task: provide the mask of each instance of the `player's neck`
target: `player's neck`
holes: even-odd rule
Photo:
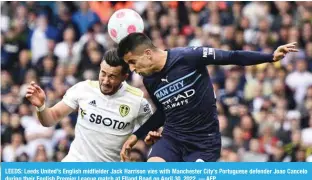
[[[157,57],[154,59],[158,61],[155,61],[155,63],[156,64],[155,69],[156,72],[160,72],[165,66],[167,59],[168,53],[169,52],[158,49],[157,52]]]

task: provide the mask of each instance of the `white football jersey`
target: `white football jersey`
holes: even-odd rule
[[[75,129],[75,137],[71,145],[68,155],[63,160],[63,162],[96,162],[103,161],[105,162],[120,161],[120,153],[122,146],[125,141],[132,133],[136,125],[142,125],[153,113],[150,105],[143,95],[142,91],[129,85],[125,82],[123,82],[121,88],[112,96],[102,94],[99,88],[99,82],[87,80],[87,81],[80,82],[68,89],[62,100],[67,105],[74,109],[79,109],[77,123]]]

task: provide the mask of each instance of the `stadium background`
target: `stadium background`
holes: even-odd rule
[[[107,34],[106,26],[109,16],[116,10],[122,8],[134,8],[144,19],[146,32],[157,46],[163,49],[181,46],[209,46],[226,50],[253,50],[272,53],[275,48],[283,44],[296,41],[301,52],[288,54],[281,62],[246,67],[230,66],[208,66],[217,97],[220,126],[222,137],[222,152],[220,161],[312,161],[312,2],[5,2],[1,1],[1,157],[1,161],[59,161],[67,154],[70,144],[74,137],[74,129],[76,118],[76,112],[65,118],[56,127],[46,128],[41,126],[36,118],[35,109],[24,99],[26,86],[31,81],[35,81],[43,87],[47,95],[47,105],[52,106],[61,99],[67,89],[77,82],[86,79],[97,79],[100,61],[104,52],[115,45]],[[131,154],[135,161],[144,161],[149,148],[140,140]],[[140,76],[134,75],[128,80],[131,84],[144,90]]]

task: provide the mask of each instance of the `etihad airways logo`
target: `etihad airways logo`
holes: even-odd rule
[[[171,97],[162,102],[164,109],[165,110],[177,107],[182,106],[189,103],[189,98],[191,98],[196,93],[195,89],[189,89],[191,90],[187,90]]]

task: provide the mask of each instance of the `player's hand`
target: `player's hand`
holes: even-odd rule
[[[126,141],[123,145],[122,149],[120,153],[121,158],[121,162],[130,161],[130,152],[132,148],[136,143],[138,140],[136,136],[137,135],[131,135]]]
[[[274,55],[273,59],[274,63],[276,61],[278,61],[284,58],[287,53],[292,52],[298,52],[299,50],[295,47],[297,43],[295,42],[290,43],[285,45],[280,46],[275,50],[273,55]]]
[[[149,131],[148,135],[145,137],[144,141],[147,145],[151,145],[155,143],[156,141],[160,139],[162,135],[161,134],[160,132],[154,131]]]
[[[46,98],[45,92],[36,84],[32,81],[28,87],[27,86],[26,96],[25,96],[31,103],[33,105],[37,107],[41,107],[44,103]]]

